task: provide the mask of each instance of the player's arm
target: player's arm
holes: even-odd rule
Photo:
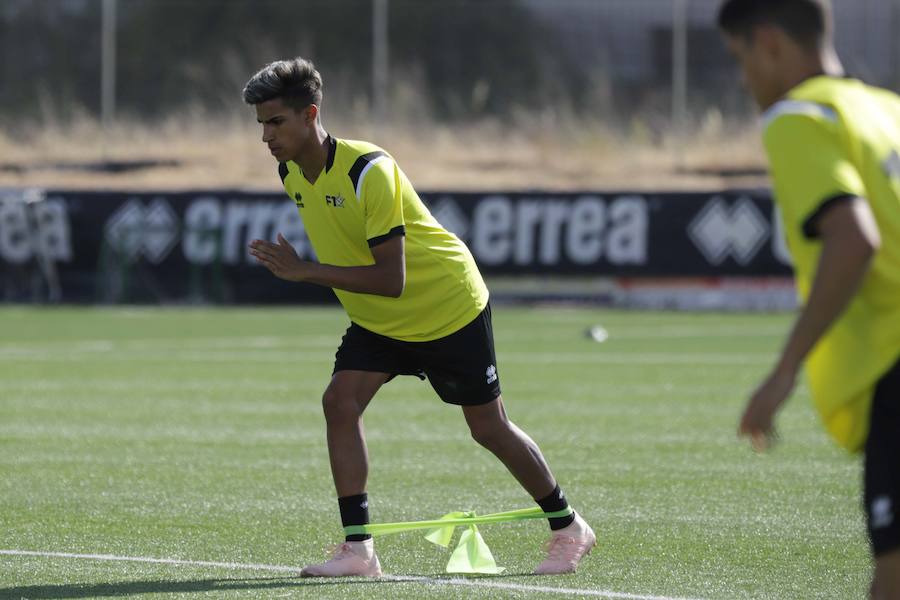
[[[405,265],[404,236],[400,235],[392,237],[370,248],[375,264],[369,265],[344,267],[317,263],[300,259],[291,244],[279,232],[276,243],[255,239],[250,245],[250,252],[259,262],[279,278],[296,282],[307,282],[357,293],[364,293],[398,298],[402,293],[405,286]]]
[[[797,320],[782,354],[777,370],[785,372],[796,372],[813,346],[841,314],[857,291],[875,253],[880,246],[880,237],[874,217],[866,200],[856,197],[849,197],[824,212],[818,221],[818,234],[822,241],[822,250],[808,301]]]
[[[821,212],[810,225],[812,236],[821,238],[822,246],[815,276],[807,302],[794,324],[776,367],[751,397],[740,424],[739,433],[750,436],[758,450],[764,448],[767,440],[774,432],[773,423],[774,415],[790,394],[803,361],[817,342],[842,313],[858,290],[873,257],[880,245],[880,238],[875,220],[867,202],[863,198],[848,196],[838,200]]]
[[[842,126],[839,115],[826,106],[804,101],[777,103],[766,115],[763,139],[785,224],[791,231],[819,244],[818,256],[805,304],[797,318],[775,367],[749,399],[739,426],[739,434],[749,435],[756,449],[764,448],[774,431],[774,415],[793,389],[800,366],[815,344],[838,318],[858,290],[872,256],[880,242],[875,222],[864,196],[865,186],[842,141]]]

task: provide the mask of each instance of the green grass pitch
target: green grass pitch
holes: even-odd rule
[[[599,545],[574,576],[531,577],[549,530],[541,520],[481,527],[498,563],[508,569],[502,576],[467,578],[442,573],[450,553],[428,543],[418,532],[380,538],[377,545],[388,580],[303,580],[288,571],[196,564],[201,561],[295,567],[324,558],[323,548],[340,539],[341,531],[328,465],[320,400],[347,317],[336,308],[226,309],[0,308],[0,598],[138,598],[519,598],[564,597],[743,599],[863,598],[867,590],[870,565],[859,498],[860,462],[830,444],[814,415],[803,386],[781,416],[782,444],[768,455],[756,455],[734,435],[745,396],[773,361],[790,321],[790,315],[684,314],[495,306],[494,321],[500,375],[509,416],[538,441],[572,503],[596,529]],[[365,415],[371,457],[369,490],[374,522],[426,519],[464,508],[486,513],[533,506],[499,462],[470,439],[459,409],[441,403],[426,383],[406,377],[386,385]],[[584,330],[599,323],[611,334],[604,344],[588,340]],[[29,554],[25,551],[138,558],[133,561]]]

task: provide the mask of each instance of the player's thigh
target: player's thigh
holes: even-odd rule
[[[391,374],[374,371],[350,370],[342,370],[334,373],[323,395],[323,407],[327,415],[340,416],[338,415],[357,416],[363,413],[368,404],[383,384],[391,378]]]
[[[900,549],[899,549],[880,556],[876,558],[874,582],[873,587],[873,600],[900,600]]]
[[[346,332],[336,353],[333,371],[333,376],[343,372],[368,372],[389,375],[388,380],[397,375],[414,375],[424,378],[421,367],[406,349],[404,343],[372,332],[352,322]],[[357,374],[351,374],[338,379],[338,384],[346,380],[347,384],[341,386],[340,391],[355,391],[362,387],[367,389],[371,382],[381,380],[380,376],[368,377]]]
[[[444,338],[430,342],[424,342],[422,351],[419,355],[425,372],[432,386],[445,403],[466,406],[480,406],[494,402],[500,395],[499,375],[497,369],[489,306],[474,320],[460,330]]]

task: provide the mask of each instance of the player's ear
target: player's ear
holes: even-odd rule
[[[760,24],[753,28],[751,34],[750,45],[755,46],[763,51],[767,56],[776,56],[780,54],[785,32],[777,26],[769,24]]]
[[[304,109],[304,123],[308,126],[312,126],[315,122],[319,112],[318,106],[314,104],[311,104]]]

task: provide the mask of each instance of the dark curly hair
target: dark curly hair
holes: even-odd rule
[[[312,62],[301,57],[276,61],[268,64],[252,76],[241,92],[246,104],[255,105],[280,97],[284,103],[296,110],[301,110],[313,103],[321,107],[322,97],[322,78]]]
[[[784,30],[793,39],[806,47],[819,47],[825,38],[831,34],[832,28],[830,3],[826,0],[728,0],[721,5],[718,17],[719,28],[731,35],[749,37],[755,27],[765,24],[774,25]]]

